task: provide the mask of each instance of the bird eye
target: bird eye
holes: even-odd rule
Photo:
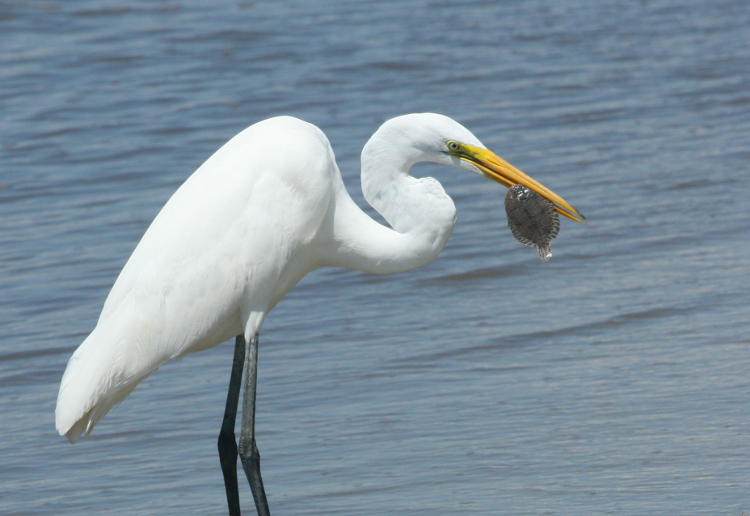
[[[460,148],[459,144],[457,142],[453,141],[448,141],[447,144],[448,149],[453,152],[457,152]]]

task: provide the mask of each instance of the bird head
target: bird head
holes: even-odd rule
[[[433,113],[418,113],[395,118],[391,120],[406,119],[411,123],[399,123],[400,128],[408,128],[410,139],[422,157],[428,157],[429,161],[448,165],[475,173],[508,187],[520,184],[536,192],[553,203],[557,212],[566,217],[577,222],[584,222],[584,215],[558,194],[522,171],[483,145],[475,135],[459,123],[447,116]]]

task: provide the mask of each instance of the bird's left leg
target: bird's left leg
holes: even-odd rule
[[[226,407],[218,440],[218,447],[221,466],[224,479],[229,512],[230,516],[240,516],[240,509],[237,480],[237,459],[238,453],[234,430],[236,413],[238,404],[245,354],[245,341],[242,335],[236,337],[234,355],[227,397]]]
[[[239,453],[245,473],[252,491],[258,516],[270,516],[268,505],[260,471],[260,455],[256,444],[254,431],[257,373],[257,363],[259,339],[257,334],[247,343],[245,356],[244,377],[244,390],[242,424],[239,442]]]

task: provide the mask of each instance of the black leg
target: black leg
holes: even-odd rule
[[[239,441],[239,453],[245,473],[252,491],[258,516],[270,516],[268,505],[260,471],[260,455],[255,440],[254,429],[257,373],[258,337],[257,334],[247,345],[247,350],[245,354],[243,411],[241,433]]]
[[[230,516],[240,516],[240,511],[237,478],[237,462],[238,451],[236,443],[234,430],[245,354],[245,342],[243,336],[236,336],[234,356],[228,391],[225,411],[218,441],[219,456],[225,485],[228,507]]]

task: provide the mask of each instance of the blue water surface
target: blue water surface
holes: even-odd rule
[[[415,271],[388,277],[325,268],[310,275],[268,316],[261,341],[257,433],[271,510],[279,515],[737,514],[750,510],[750,320],[750,189],[748,178],[750,119],[750,13],[745,2],[684,0],[519,2],[469,1],[184,1],[0,1],[0,514],[226,514],[226,503],[216,447],[232,356],[230,343],[166,364],[101,421],[90,437],[72,446],[54,432],[54,404],[67,357],[93,327],[108,289],[153,216],[179,184],[221,144],[250,123],[277,114],[293,114],[321,126],[333,144],[346,184],[359,204],[359,149],[384,119],[406,112],[436,111],[459,119],[490,147],[567,198],[590,217],[587,225],[564,222],[549,264],[510,237],[502,205],[503,188],[460,171],[419,164],[413,173],[437,177],[456,201],[460,220],[441,258]],[[248,487],[240,486],[245,514],[254,514]]]

